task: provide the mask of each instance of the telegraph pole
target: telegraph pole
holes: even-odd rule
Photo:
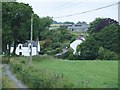
[[[120,26],[120,0],[118,3],[118,20]]]
[[[31,68],[32,62],[32,42],[33,30],[33,13],[31,16],[31,37],[30,38],[31,42],[29,43],[31,43],[30,50],[30,58],[29,65]]]

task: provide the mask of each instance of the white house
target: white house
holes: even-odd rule
[[[84,35],[82,35],[78,37],[77,36],[76,40],[71,43],[70,46],[74,51],[73,54],[77,53],[76,52],[77,46],[83,42],[85,40]]]
[[[15,52],[17,55],[30,56],[31,52],[31,44],[29,39],[26,43],[22,44],[18,44],[17,48],[16,46],[16,51]],[[34,55],[38,55],[38,54],[40,51],[40,45],[38,41],[32,41],[32,57]],[[10,49],[11,54],[12,53],[14,48],[13,45],[12,45]]]

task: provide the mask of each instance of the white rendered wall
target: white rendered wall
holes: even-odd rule
[[[74,50],[73,54],[77,53],[76,52],[77,46],[83,42],[82,40],[77,40],[73,41],[70,45],[70,47]]]
[[[22,55],[25,56],[30,56],[30,51],[29,47],[22,47],[20,50],[19,47],[17,47],[16,50],[15,54],[16,53],[18,56],[20,51],[21,53],[22,51]],[[37,55],[37,50],[36,52],[37,48],[36,47],[32,47],[32,56],[35,55]],[[12,54],[13,50],[13,47],[11,47],[10,51]]]

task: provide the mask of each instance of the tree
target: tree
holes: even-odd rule
[[[15,54],[15,52],[17,44],[21,42],[21,43],[25,42],[29,35],[28,34],[30,33],[28,33],[30,30],[30,23],[31,15],[33,12],[31,7],[27,4],[15,2],[6,2],[2,4],[2,7],[3,5],[2,10],[3,8],[2,13],[3,22],[2,20],[3,25],[2,23],[3,27],[3,42],[6,42],[2,44],[5,46],[7,45],[5,44],[9,44],[9,46],[13,43],[14,43],[14,47],[13,54]],[[5,48],[4,46],[3,48]]]
[[[79,53],[80,53],[79,59],[89,60],[93,60],[97,58],[98,54],[99,47],[96,40],[95,40],[93,36],[88,36],[90,37],[85,40],[87,41],[85,41],[81,44],[77,46],[77,53]],[[78,54],[78,55],[79,55],[79,54]]]
[[[51,25],[53,20],[52,19],[52,18],[48,16],[46,17],[40,18],[40,25],[38,33],[40,41],[41,40],[45,39],[43,38],[44,36],[44,32],[45,34],[46,30],[49,30],[50,25]]]
[[[119,51],[118,49],[119,45],[119,28],[118,30],[119,25],[114,24],[110,24],[112,25],[107,26],[104,28],[98,33],[94,36],[94,39],[97,40],[97,41],[100,47],[101,46],[104,48],[117,53],[118,55]]]
[[[116,54],[118,55],[120,53],[119,48],[119,41],[118,36],[119,38],[119,32],[118,34],[119,30],[118,27],[120,27],[120,26],[119,26],[115,24],[110,24],[112,25],[107,26],[101,30],[100,31],[100,32],[95,34],[91,34],[82,44],[77,47],[77,52],[80,52],[80,59],[98,59],[96,58],[103,59],[111,59],[116,58]],[[100,53],[99,50],[101,46],[104,50]],[[104,54],[106,56],[101,56]],[[104,52],[106,53],[103,53]]]
[[[74,24],[74,22],[71,22],[68,21],[64,22],[64,24]]]
[[[88,29],[88,33],[90,33],[91,34],[95,29],[98,24],[98,22],[99,24],[102,19],[100,18],[96,18],[92,23],[91,21],[89,28]]]
[[[97,18],[92,22],[91,21],[90,26],[88,31],[91,35],[91,33],[95,33],[100,32],[100,30],[104,29],[103,28],[112,24],[117,24],[118,26],[118,22],[116,20],[108,18]]]

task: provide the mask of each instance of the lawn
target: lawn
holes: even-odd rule
[[[62,73],[64,77],[70,78],[69,79],[70,81],[74,83],[74,87],[79,88],[83,88],[87,87],[88,88],[117,88],[118,86],[118,61],[105,61],[95,60],[97,61],[84,60],[80,61],[76,60],[75,61],[65,60],[56,59],[52,57],[44,56],[40,56],[38,57],[33,57],[33,61],[32,68],[39,70],[44,70],[48,71],[52,73]],[[19,58],[20,60],[20,57]],[[23,60],[23,57],[22,58]]]

